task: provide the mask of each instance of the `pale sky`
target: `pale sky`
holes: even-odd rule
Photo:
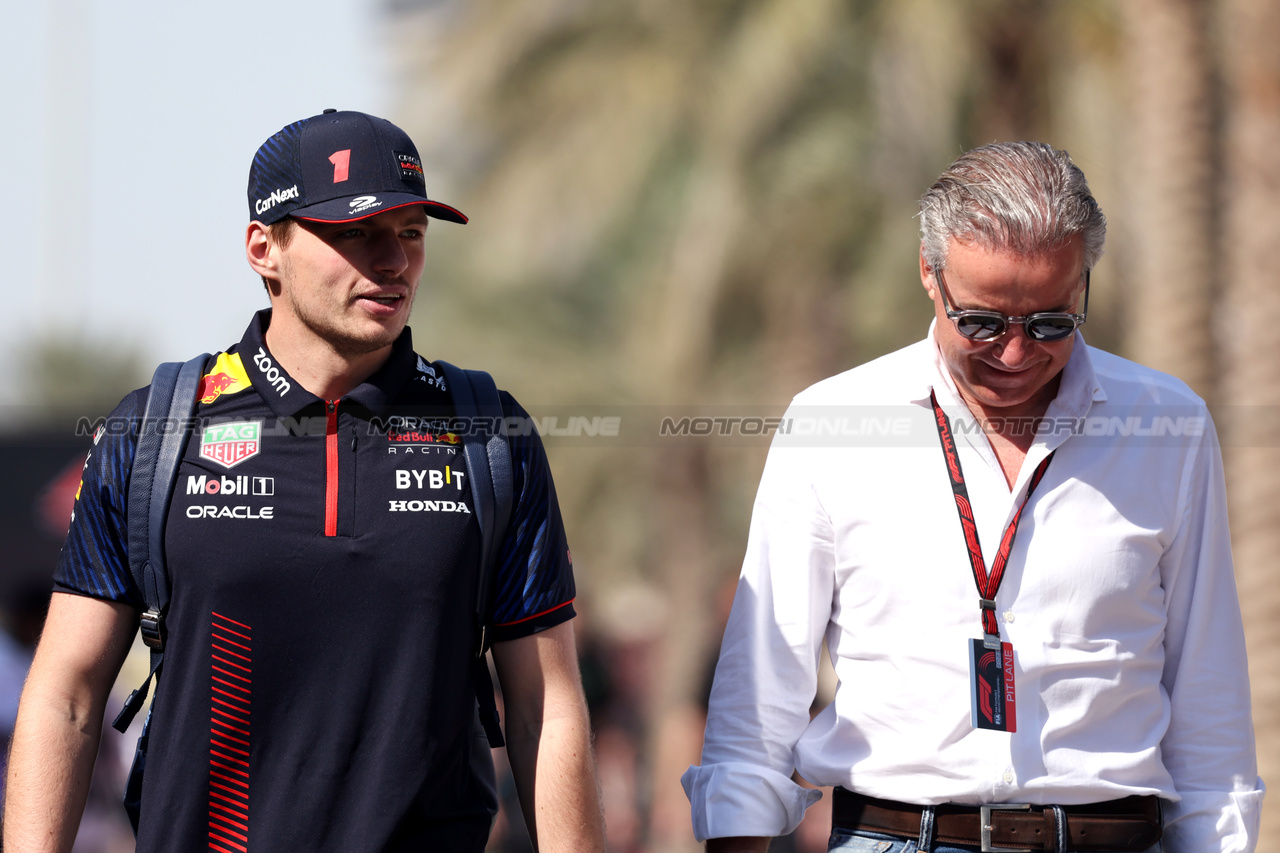
[[[381,0],[227,0],[198,4],[137,0],[48,0],[7,4],[0,34],[0,79],[5,79],[0,145],[4,190],[0,226],[6,268],[0,324],[0,403],[12,403],[19,384],[15,368],[24,345],[37,335],[79,335],[93,342],[129,341],[150,361],[181,360],[203,351],[215,352],[238,340],[253,311],[265,305],[265,294],[243,259],[243,235],[248,216],[245,189],[249,164],[257,147],[282,126],[330,107],[384,113],[393,104]]]

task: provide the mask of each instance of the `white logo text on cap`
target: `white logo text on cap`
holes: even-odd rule
[[[260,199],[255,202],[255,212],[260,215],[276,205],[285,201],[298,198],[299,192],[297,184],[287,189],[276,189],[265,199]]]
[[[376,196],[360,196],[353,199],[349,202],[350,213],[359,213],[374,207],[381,206],[382,202],[378,201]]]

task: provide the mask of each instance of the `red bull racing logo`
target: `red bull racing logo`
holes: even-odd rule
[[[388,432],[388,440],[393,443],[412,443],[416,444],[439,443],[457,445],[461,443],[461,437],[451,432],[436,433],[428,431],[405,430]]]
[[[221,353],[210,371],[202,377],[199,394],[201,404],[210,404],[223,394],[233,394],[250,387],[250,381],[244,369],[240,356],[236,354]]]
[[[261,421],[214,424],[205,428],[202,433],[199,456],[229,469],[258,454],[261,449]]]
[[[389,419],[387,428],[388,452],[392,454],[455,454],[462,444],[462,431],[467,425],[461,421],[445,419],[395,416]]]

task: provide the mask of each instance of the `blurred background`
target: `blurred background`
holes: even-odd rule
[[[87,444],[76,419],[103,416],[126,391],[146,383],[154,363],[227,347],[266,298],[242,257],[247,166],[258,145],[284,124],[330,107],[377,112],[403,126],[420,146],[431,194],[466,211],[470,225],[434,224],[413,327],[419,352],[490,370],[543,422],[577,568],[584,676],[592,709],[613,851],[696,851],[678,775],[698,758],[706,695],[768,440],[659,437],[658,417],[732,412],[775,417],[805,385],[921,338],[932,312],[918,285],[915,200],[949,162],[975,144],[1032,137],[1071,151],[1111,221],[1107,252],[1094,274],[1088,341],[1180,376],[1212,404],[1227,458],[1237,577],[1246,624],[1261,775],[1274,783],[1280,766],[1280,361],[1280,283],[1271,253],[1280,247],[1280,5],[1270,0],[391,0],[231,0],[198,6],[133,0],[48,0],[11,5],[0,41],[4,77],[4,276],[0,376],[0,595],[7,632],[0,639],[0,727],[9,725]],[[110,733],[104,744],[100,789],[76,850],[131,850],[114,794],[133,742]],[[780,850],[824,850],[828,818],[821,803]],[[576,413],[620,417],[620,438],[565,428]],[[498,820],[492,850],[526,850],[510,809]],[[1267,802],[1262,849],[1280,849],[1280,799]]]

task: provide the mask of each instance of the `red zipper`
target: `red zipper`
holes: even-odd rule
[[[326,401],[327,414],[326,433],[326,480],[325,503],[325,536],[337,536],[338,480],[338,426],[337,407],[339,400]]]

